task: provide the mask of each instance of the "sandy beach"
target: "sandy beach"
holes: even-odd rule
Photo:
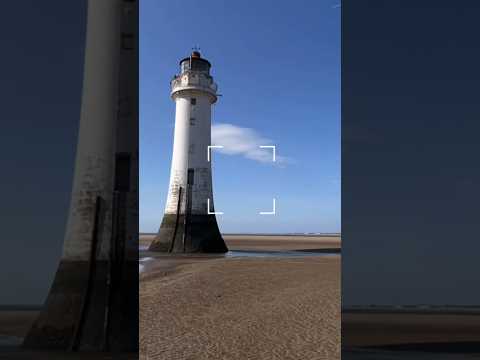
[[[39,313],[38,309],[0,309],[0,334],[5,336],[9,336],[22,338],[28,331]]]
[[[340,254],[334,252],[330,255],[313,253],[319,249],[340,249],[339,237],[286,236],[248,235],[243,238],[238,235],[226,235],[226,241],[233,255],[164,256],[142,250],[140,256],[144,269],[140,274],[140,359],[152,359],[340,359]],[[0,311],[0,335],[22,339],[38,314],[38,310],[10,310]],[[0,359],[82,359],[86,354],[25,351],[11,346],[0,346]],[[89,359],[135,359],[137,355],[127,354],[117,357],[107,354],[89,353]],[[248,253],[238,257],[234,251],[260,251],[259,256],[252,256]],[[154,236],[141,236],[141,245],[147,246]],[[299,252],[295,255],[283,253],[293,250],[309,250],[314,252]],[[261,251],[270,252],[262,255]]]
[[[340,255],[325,256],[220,257],[161,257],[149,260],[149,267],[140,275],[140,359],[340,359]],[[252,234],[243,241],[237,236],[233,238],[224,237],[231,250],[282,250],[305,249],[296,243],[295,237],[276,239],[272,236],[262,237],[257,244]],[[310,249],[332,248],[340,245],[339,239],[316,239],[309,237],[298,242],[308,242]],[[149,239],[141,236],[142,245],[146,245]],[[166,265],[151,265],[155,263]]]
[[[30,309],[24,309],[21,305],[17,309],[13,308],[12,309],[0,307],[0,360],[33,360],[79,360],[87,358],[94,360],[133,360],[138,359],[138,354],[118,354],[98,353],[90,352],[86,353],[82,352],[75,353],[69,352],[34,350],[23,349],[19,346],[35,320],[39,313],[39,309],[32,308]]]
[[[226,235],[226,241],[232,252],[228,255],[163,255],[142,250],[140,263],[143,268],[140,274],[140,359],[340,359],[340,336],[346,360],[397,358],[439,359],[474,358],[480,354],[480,311],[476,309],[439,311],[394,311],[374,309],[347,311],[343,312],[340,327],[340,255],[333,251],[329,256],[315,251],[340,249],[339,237],[247,235],[244,239],[239,235]],[[0,333],[8,342],[8,337],[22,339],[39,311],[35,309],[0,309]],[[0,347],[0,359],[70,359],[82,358],[82,354],[36,353]],[[118,358],[107,354],[88,354],[93,359],[109,359]],[[149,235],[140,237],[144,249],[154,237]],[[122,358],[135,359],[136,355],[126,355]]]
[[[339,236],[328,236],[322,235],[318,236],[310,235],[256,235],[252,234],[247,235],[227,234],[223,236],[229,250],[274,251],[305,250],[322,249],[340,249],[341,245],[341,240]],[[153,234],[142,234],[140,237],[140,245],[147,247],[156,235]]]
[[[480,309],[476,307],[463,308],[459,307],[408,307],[390,309],[386,308],[380,309],[377,305],[377,309],[368,308],[343,311],[342,317],[342,337],[343,359],[352,360],[399,359],[444,360],[476,359],[480,358]]]
[[[433,314],[409,313],[347,313],[342,316],[343,346],[387,346],[392,345],[448,343],[452,344],[478,342],[480,350],[480,315],[470,314],[447,314],[437,313]]]
[[[430,360],[453,360],[480,359],[480,315],[478,311],[470,312],[459,309],[454,310],[450,309],[431,311],[424,309],[395,311],[383,310],[361,310],[357,309],[353,311],[344,311],[342,315],[342,359],[349,360],[367,360],[385,359],[400,360],[407,359]]]

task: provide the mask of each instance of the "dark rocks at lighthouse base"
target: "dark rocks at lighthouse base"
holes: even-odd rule
[[[162,221],[159,231],[149,248],[150,251],[180,253],[226,253],[228,249],[223,239],[219,230],[215,215],[188,215],[188,219],[184,214],[165,214]]]

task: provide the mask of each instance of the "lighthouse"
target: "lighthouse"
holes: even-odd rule
[[[211,66],[210,62],[202,57],[198,51],[193,51],[190,56],[180,60],[180,73],[171,80],[171,97],[176,107],[173,151],[168,194],[165,210],[158,234],[150,246],[150,250],[162,252],[187,253],[201,252],[222,253],[226,252],[227,248],[219,230],[215,215],[213,198],[210,148],[211,142],[211,119],[212,107],[217,100],[217,85],[210,74]]]
[[[41,312],[24,340],[23,347],[29,349],[54,349],[66,351],[93,351],[138,352],[138,89],[138,66],[138,2],[117,0],[88,0],[87,7],[86,39],[82,98],[74,174],[68,220],[66,226],[62,256],[50,291]]]

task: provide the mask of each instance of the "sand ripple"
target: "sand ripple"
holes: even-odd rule
[[[150,277],[140,282],[140,359],[146,360],[157,359],[242,359],[340,359],[340,258],[322,258],[279,259],[219,259],[183,266],[175,273],[165,276]]]

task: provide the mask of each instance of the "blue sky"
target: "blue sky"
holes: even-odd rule
[[[174,103],[169,96],[169,81],[178,70],[178,60],[189,55],[193,46],[199,46],[202,55],[212,63],[212,74],[222,95],[213,110],[212,125],[219,131],[227,125],[236,138],[253,148],[260,142],[277,147],[278,163],[265,161],[265,156],[251,156],[248,151],[229,154],[213,151],[213,187],[216,211],[225,212],[217,217],[221,232],[258,232],[271,233],[294,232],[340,232],[340,8],[337,1],[320,0],[298,1],[169,1],[145,0],[140,3],[140,231],[157,232],[162,217],[167,194],[173,142]],[[259,211],[272,211],[272,198],[276,198],[276,215],[259,215]]]

